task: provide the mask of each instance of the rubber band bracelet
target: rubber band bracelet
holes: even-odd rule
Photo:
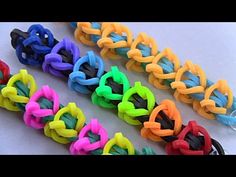
[[[3,76],[0,86],[0,106],[11,111],[19,111],[24,112],[24,121],[26,125],[39,130],[43,129],[46,136],[51,138],[55,141],[62,144],[70,144],[70,153],[74,155],[128,155],[154,155],[155,153],[150,147],[146,147],[140,152],[136,150],[130,140],[123,136],[121,132],[116,133],[114,137],[109,140],[107,132],[98,121],[97,119],[91,119],[90,124],[85,123],[85,117],[81,109],[77,107],[75,103],[69,103],[66,107],[59,103],[59,96],[53,89],[46,85],[37,91],[37,86],[34,77],[26,72],[28,70],[20,70],[20,72],[12,76],[9,73],[9,67],[2,61],[0,61],[0,70]]]
[[[210,154],[215,151],[218,154],[224,154],[224,150],[218,142],[210,137],[206,130],[194,121],[190,121],[187,126],[183,126],[181,116],[174,103],[169,100],[165,100],[159,105],[155,102],[155,98],[151,91],[146,87],[142,86],[140,82],[136,82],[134,87],[130,87],[129,81],[125,74],[119,71],[118,68],[113,66],[109,72],[104,71],[104,64],[101,58],[97,56],[90,50],[85,56],[80,58],[78,55],[79,51],[75,44],[65,37],[61,42],[57,43],[45,57],[42,61],[42,68],[44,72],[48,72],[58,77],[68,77],[68,84],[71,89],[84,94],[92,93],[92,101],[93,103],[105,108],[118,108],[118,117],[132,125],[137,125],[144,124],[140,134],[144,137],[154,141],[159,141],[163,140],[167,142],[166,150],[168,154],[180,154],[191,155]],[[22,37],[21,34],[26,32],[17,33],[15,32],[20,30],[16,29],[11,32],[12,40],[18,43]],[[27,50],[23,48],[24,53],[26,52],[25,56],[28,56],[27,51],[33,56],[33,50],[30,50],[30,46],[27,46]],[[44,28],[40,25],[34,25],[36,30],[40,27],[43,32]],[[22,41],[35,37],[31,34],[28,38],[23,38],[25,39]],[[18,47],[12,42],[14,49]],[[41,42],[42,47],[48,43],[45,43]],[[24,58],[26,64],[29,58]],[[40,40],[45,41],[45,36]],[[37,57],[33,59],[39,61]]]
[[[93,46],[97,45],[101,50],[100,54],[105,59],[116,59],[123,58],[127,60],[126,67],[129,70],[140,72],[145,72],[149,74],[148,81],[158,89],[174,89],[174,97],[178,100],[192,105],[194,110],[198,112],[203,117],[209,119],[214,119],[227,126],[232,126],[236,125],[236,118],[232,115],[236,108],[236,99],[233,95],[232,91],[225,80],[220,80],[215,83],[207,79],[205,72],[197,64],[193,64],[190,60],[186,61],[181,67],[179,58],[172,52],[170,48],[167,48],[160,52],[154,39],[143,32],[139,33],[135,39],[134,39],[131,31],[125,26],[119,23],[77,22],[72,22],[71,25],[75,30],[74,35],[77,40],[82,43],[89,46]]]

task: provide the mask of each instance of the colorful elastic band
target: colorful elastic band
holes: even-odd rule
[[[0,107],[4,108],[11,111],[20,111],[24,113],[24,121],[27,126],[40,130],[43,129],[46,136],[51,138],[55,141],[62,144],[70,144],[70,153],[74,155],[128,155],[154,155],[155,153],[150,147],[146,147],[140,152],[136,150],[130,140],[123,136],[121,132],[116,133],[114,137],[109,140],[107,131],[98,121],[98,119],[91,119],[89,124],[84,123],[86,119],[80,108],[77,107],[75,103],[69,103],[66,107],[60,104],[58,95],[53,89],[46,85],[37,91],[37,86],[34,77],[26,72],[28,70],[20,70],[20,72],[12,76],[9,73],[9,67],[2,61],[0,61],[1,84],[0,85]]]
[[[215,152],[218,154],[224,154],[224,150],[216,140],[212,139],[205,129],[194,121],[190,121],[186,126],[182,125],[182,119],[180,114],[173,101],[167,100],[162,101],[160,105],[155,102],[155,98],[151,90],[144,86],[139,82],[135,82],[135,86],[130,86],[127,76],[119,70],[117,66],[112,66],[110,71],[105,71],[104,63],[102,59],[91,51],[90,51],[83,57],[78,56],[79,52],[79,48],[71,41],[67,37],[55,45],[48,54],[45,54],[44,60],[40,60],[44,72],[47,72],[58,77],[68,78],[68,85],[70,89],[83,94],[91,94],[91,99],[93,103],[107,109],[114,109],[118,110],[118,117],[131,125],[142,125],[141,134],[144,138],[147,138],[153,141],[164,141],[167,143],[166,150],[168,154],[199,155],[206,155]],[[21,33],[30,33],[25,32],[17,33],[18,29],[12,30],[13,36],[12,41],[19,42],[22,37]],[[44,35],[41,39],[41,47],[48,47],[48,42],[42,42],[48,40],[48,36]],[[33,25],[35,28],[29,27],[36,31],[40,28],[41,31],[45,30],[49,31],[48,29],[44,29],[41,25]],[[23,53],[28,52],[32,54],[34,53],[30,46],[27,46]],[[23,41],[31,37],[33,38],[33,34],[29,37],[24,39]],[[33,60],[39,61],[36,56]],[[17,44],[12,46],[17,49]],[[41,35],[35,34],[38,38]]]
[[[86,45],[93,46],[97,45],[101,50],[100,54],[105,59],[115,59],[124,58],[127,60],[126,67],[129,70],[140,72],[146,72],[149,74],[148,81],[158,89],[174,89],[174,97],[178,100],[192,105],[194,110],[198,112],[202,116],[208,119],[215,119],[221,123],[228,126],[236,125],[236,119],[232,114],[236,109],[236,100],[231,89],[225,80],[220,80],[215,83],[207,79],[207,77],[205,73],[199,65],[193,63],[189,60],[186,61],[184,65],[181,65],[178,57],[172,52],[170,48],[167,48],[160,52],[154,39],[143,32],[139,33],[135,39],[134,39],[131,31],[125,26],[119,23],[78,22],[78,23],[73,22],[72,25],[75,29],[74,35],[77,40]]]

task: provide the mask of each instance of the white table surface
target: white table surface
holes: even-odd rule
[[[234,93],[236,93],[236,86],[235,82],[236,70],[236,23],[124,23],[132,30],[135,37],[140,32],[146,32],[156,40],[161,51],[168,46],[174,51],[183,63],[186,59],[190,59],[195,63],[200,65],[206,73],[208,78],[213,81],[221,79],[226,79]],[[120,131],[131,140],[136,148],[140,150],[143,146],[149,146],[153,148],[157,154],[165,154],[164,147],[164,143],[157,143],[143,139],[140,135],[139,128],[127,124],[118,118],[115,112],[101,108],[91,103],[89,97],[70,91],[66,82],[47,73],[43,73],[42,70],[23,65],[18,60],[15,54],[15,50],[11,47],[9,34],[14,27],[26,31],[30,25],[35,23],[0,23],[0,59],[4,60],[10,67],[12,75],[23,68],[27,69],[29,73],[35,76],[39,88],[44,85],[47,84],[56,90],[59,94],[61,103],[65,105],[69,102],[75,102],[84,112],[87,118],[87,121],[94,117],[98,118],[108,132],[111,138],[115,132]],[[68,146],[56,143],[51,139],[44,136],[42,131],[36,130],[25,125],[22,119],[22,114],[5,110],[1,108],[0,117],[0,154],[69,154]],[[210,135],[221,143],[226,151],[230,154],[236,154],[236,131],[217,122],[205,119],[200,116],[189,106],[183,103],[176,101],[169,91],[159,90],[149,84],[146,75],[128,72],[120,61],[106,61],[106,71],[113,65],[118,65],[121,71],[127,74],[132,84],[136,81],[141,81],[143,85],[147,86],[152,90],[156,97],[158,103],[164,99],[169,99],[174,100],[182,115],[184,125],[190,120],[195,120],[209,131]],[[66,36],[75,41],[73,35],[73,31],[69,24],[61,23],[40,23],[52,31],[56,39],[60,40]],[[92,49],[98,53],[98,49],[87,47],[77,42],[81,52],[82,57],[87,51]]]

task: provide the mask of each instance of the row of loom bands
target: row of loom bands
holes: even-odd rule
[[[99,82],[99,86],[95,89],[95,91],[92,95],[92,101],[93,103],[103,107],[106,108],[115,108],[118,106],[116,105],[114,105],[114,101],[118,101],[118,104],[122,101],[123,96],[130,88],[129,82],[127,78],[124,74],[119,71],[117,67],[112,67],[110,72],[108,72],[102,76]],[[74,69],[74,72],[73,71],[70,75],[70,76],[74,74],[75,71],[76,72],[82,72]],[[114,90],[118,84],[121,85],[121,88]],[[114,81],[112,82],[109,80],[107,79],[111,79]],[[109,85],[108,84],[108,83],[113,84],[113,86]],[[153,107],[155,102],[153,98]],[[75,65],[76,68],[77,64],[77,62]],[[139,88],[135,90],[137,91],[138,90]],[[71,88],[74,90],[77,90],[75,89]],[[141,93],[141,91],[138,91],[139,92]],[[152,97],[154,98],[153,94]],[[77,61],[80,62],[80,60]],[[116,85],[114,84],[115,82],[116,84]],[[87,52],[90,53],[92,52]],[[95,66],[90,66],[93,67]],[[121,94],[120,92],[121,89]],[[115,90],[115,94],[114,92]]]
[[[180,122],[179,124],[177,123],[179,126],[178,127],[180,128],[182,124]],[[106,73],[103,77],[102,75],[101,81],[102,79],[105,75],[109,73],[110,72]],[[130,121],[130,122],[128,123],[133,124],[131,123],[136,124]],[[141,90],[143,89],[138,88],[137,90]],[[117,67],[112,67],[112,69],[115,68]],[[154,100],[153,98],[154,102],[156,101]],[[108,78],[107,76],[106,79]],[[103,94],[106,95],[108,94]],[[116,75],[118,75],[117,73]],[[102,85],[104,85],[103,83]],[[139,109],[138,111],[140,111]],[[131,110],[130,112],[132,112]],[[137,84],[138,86],[138,83]],[[110,87],[110,89],[111,89],[111,88]],[[96,88],[96,90],[97,90],[97,89]],[[141,92],[142,91],[140,91],[140,92]],[[153,95],[153,97],[154,97],[154,96]],[[141,109],[141,111],[142,111],[142,110]],[[141,112],[141,114],[142,114],[142,113]],[[163,135],[163,134],[162,133],[162,135]]]
[[[65,107],[61,106],[61,108],[59,111],[55,111],[55,113],[50,112],[51,110],[45,110],[40,109],[40,107],[33,110],[32,109],[32,104],[36,103],[32,100],[38,99],[43,96],[46,98],[56,101],[54,103],[54,110],[58,110],[59,108],[59,103],[58,96],[55,92],[55,91],[51,89],[47,86],[46,86],[41,89],[41,91],[36,93],[36,95],[32,97],[33,99],[29,101],[29,102],[26,106],[26,111],[24,115],[24,119],[29,113],[33,113],[35,116],[39,115],[37,116],[39,117],[31,117],[31,121],[35,120],[36,119],[38,124],[39,123],[40,126],[32,126],[35,128],[44,128],[45,135],[52,138],[53,139],[57,142],[64,144],[70,143],[70,142],[75,140],[77,136],[77,132],[79,132],[84,124],[85,120],[85,118],[82,112],[74,103],[70,103]],[[37,118],[40,118],[45,116],[49,116],[50,115],[54,115],[54,118],[48,123],[46,125],[41,123],[39,119],[38,121]],[[77,121],[72,121],[75,120],[76,117]],[[31,124],[31,126],[33,125],[35,124]]]
[[[1,91],[1,92],[3,96],[8,98],[14,102],[18,108],[22,108],[16,104],[21,103],[22,103],[26,104],[26,108],[25,112],[29,114],[29,111],[32,111],[32,107],[28,106],[29,100],[28,96],[30,98],[32,94],[30,92],[37,89],[31,88],[31,87],[35,81],[34,80],[32,76],[28,74],[26,70],[21,70],[19,74],[12,76],[7,85]],[[76,137],[77,133],[77,131],[81,129],[82,126],[84,121],[83,121],[83,115],[79,114],[82,118],[82,121],[77,121],[77,124],[75,130],[72,129],[70,130],[63,129],[63,125],[65,126],[65,123],[62,125],[62,122],[58,121],[60,122],[57,124],[58,120],[62,117],[62,113],[61,115],[60,112],[66,109],[69,105],[68,106],[61,109],[57,113],[52,121],[44,127],[45,133],[45,135],[51,137],[56,141],[62,143],[66,143],[68,137],[71,138]],[[13,94],[10,94],[12,92],[8,92],[9,94],[6,94],[6,90],[9,90],[14,88],[15,90],[20,90],[19,85],[15,84],[16,85],[11,84],[20,81],[24,84],[28,84],[28,82],[27,78],[29,78],[31,85],[30,86],[31,90],[29,89],[25,89],[25,92],[29,91],[26,93],[21,92],[17,91],[17,95]],[[43,112],[39,110],[34,110],[36,115],[38,114],[42,114]],[[50,93],[50,89],[44,86],[43,90]],[[27,95],[27,97],[23,96],[22,97],[22,93]],[[51,126],[53,123],[59,126]],[[55,132],[51,133],[55,128],[56,134]],[[34,116],[30,118],[34,119]],[[24,115],[24,119],[26,116],[27,115]],[[27,122],[27,120],[25,119],[24,120]],[[78,122],[82,122],[81,126],[81,123]],[[74,116],[73,113],[72,116]],[[23,110],[25,109],[20,109]],[[61,124],[62,126],[60,127]]]
[[[123,117],[128,123],[137,125],[144,122],[145,126],[141,132],[144,137],[157,141],[160,140],[164,140],[169,143],[175,142],[178,138],[176,135],[181,131],[182,127],[182,121],[180,115],[175,106],[174,103],[170,106],[172,102],[168,101],[164,102],[165,106],[161,105],[162,107],[157,106],[155,109],[161,109],[160,114],[156,115],[157,119],[153,118],[149,120],[146,116],[149,116],[153,109],[156,104],[155,99],[152,93],[145,87],[141,86],[141,83],[137,82],[134,88],[129,88],[129,82],[124,74],[123,78],[117,68],[118,67],[112,67],[112,71],[108,72],[108,73],[104,71],[105,74],[102,76],[99,82],[100,87],[100,81],[102,86],[101,93],[106,92],[101,96],[106,98],[102,101],[105,103],[110,103],[108,99],[113,99],[112,92],[116,89],[115,94],[119,93],[122,94],[123,89],[124,85],[123,80],[125,79],[128,84],[127,87],[127,91],[123,93],[124,95],[115,95],[114,99],[124,99],[124,102],[127,102],[127,105],[125,105],[119,110],[119,105],[123,103],[118,103],[118,111],[123,109],[129,108],[133,108],[137,107],[137,109],[124,111],[124,115]],[[202,143],[199,139],[202,139],[201,132],[199,132],[199,138],[194,137],[194,135],[190,134],[186,135],[185,139],[189,142],[189,149],[201,149]],[[83,69],[91,72],[88,73],[94,77],[95,77],[98,70],[91,70],[96,67],[92,64],[95,62],[87,62],[87,66]],[[78,67],[72,71],[76,72],[81,72]],[[207,151],[201,150],[202,154],[210,153],[210,151],[206,152]],[[224,154],[223,148],[217,148],[222,150],[219,154]],[[79,66],[85,65],[85,61],[82,61]],[[74,64],[74,68],[80,60],[80,59]],[[138,118],[137,120],[133,120],[134,116]],[[155,123],[146,123],[149,121],[153,121]],[[92,55],[90,51],[90,55],[87,54],[88,58]],[[99,87],[96,87],[94,94],[96,92]],[[70,59],[66,59],[65,62],[72,60]],[[141,120],[145,117],[145,121]],[[87,76],[84,72],[85,78]],[[127,97],[125,95],[128,91]],[[168,116],[164,115],[168,113]],[[162,127],[165,130],[161,130]],[[192,142],[193,138],[195,142]],[[100,62],[102,60],[99,58]],[[106,83],[107,85],[103,84]],[[167,117],[170,116],[171,118]]]
[[[73,26],[76,28],[75,33],[75,38],[84,44],[92,46],[96,44],[102,49],[101,54],[103,58],[109,58],[113,59],[118,58],[118,55],[131,60],[127,62],[126,66],[128,70],[132,70],[140,72],[145,71],[149,73],[149,82],[159,89],[167,89],[171,88],[175,90],[175,94],[174,95],[176,99],[189,104],[193,104],[193,109],[197,111],[202,116],[209,119],[216,119],[223,124],[227,125],[235,125],[236,121],[234,117],[226,114],[226,109],[236,110],[236,100],[226,82],[223,83],[224,87],[227,87],[227,91],[223,90],[218,87],[211,93],[210,98],[206,98],[206,93],[209,87],[205,74],[201,68],[197,65],[192,64],[190,61],[187,61],[184,66],[181,66],[178,57],[168,48],[161,52],[159,52],[155,41],[144,33],[140,33],[136,39],[132,40],[132,35],[128,28],[123,25],[116,23],[98,23],[94,22],[90,23],[86,22],[80,22]],[[221,104],[224,100],[228,101],[226,105]],[[94,37],[94,36],[96,36],[96,41]],[[215,85],[217,85],[218,81]],[[204,103],[208,102],[208,104]]]
[[[55,116],[54,120],[53,121],[49,123],[49,126],[46,125],[45,130],[44,128],[46,136],[52,137],[55,141],[60,142],[58,143],[66,144],[72,141],[75,143],[75,137],[73,130],[73,126],[69,127],[72,128],[72,131],[68,132],[65,131],[67,130],[62,128],[64,128],[64,124],[65,121],[66,126],[68,126],[66,120],[64,120],[64,122],[61,121],[57,119],[61,116],[62,117],[62,113],[65,112],[70,112],[71,109],[75,114],[76,110],[78,110],[80,115],[80,117],[82,112],[77,108],[76,108],[74,103],[69,103],[67,107],[62,108]],[[73,152],[70,153],[75,154],[87,154],[88,152],[98,148],[98,143],[96,143],[97,141],[94,142],[89,145],[88,142],[86,146],[84,145],[83,144],[78,147],[77,147],[78,142],[80,145],[80,137],[79,140],[76,141],[77,144],[75,146],[74,144],[70,146],[70,149],[73,149]],[[54,91],[52,89],[50,92],[49,87],[43,87],[42,90],[43,91],[47,93]],[[48,136],[48,128],[52,128],[50,129],[56,131],[52,133],[52,136],[50,132]],[[103,129],[102,133],[103,133],[102,137],[103,136],[107,137],[106,133]],[[71,141],[69,141],[65,138],[61,138],[64,137],[68,137],[68,135],[71,140]],[[87,126],[91,127],[91,124],[94,124],[94,121],[87,125]],[[80,149],[83,148],[84,152],[80,153],[79,149]],[[96,129],[95,132],[94,132],[94,128],[92,128],[92,133],[97,133],[96,132]],[[78,135],[78,137],[85,136],[85,132],[83,135]],[[56,129],[55,129],[52,127],[56,125]],[[53,124],[51,123],[55,124],[51,127],[50,124]],[[62,127],[60,127],[60,122],[62,125]],[[95,122],[97,122],[96,118],[95,120],[94,118]],[[86,130],[88,130],[85,125]],[[71,137],[74,137],[72,140]],[[63,118],[61,118],[62,121]],[[83,122],[80,123],[83,124]],[[118,149],[120,148],[118,147],[117,147]],[[84,117],[83,115],[82,118]]]
[[[75,63],[79,58],[79,49],[69,40],[65,38],[60,43],[56,42],[53,48],[51,51],[50,55],[46,55],[44,59],[39,61],[44,64],[42,66],[44,71],[52,74],[59,77],[66,77],[70,74],[73,67]],[[14,29],[11,33],[12,41],[12,45],[15,49],[16,43],[18,40],[19,36],[24,35],[20,33],[24,33],[25,38],[30,36],[28,35],[30,34],[21,31],[17,29]],[[83,74],[79,73],[76,76],[75,74],[73,79],[78,80],[84,84],[86,82],[88,86],[97,81],[93,79],[83,79]],[[100,64],[96,67],[99,68],[98,77],[99,77],[103,74],[104,68],[103,64],[102,59],[96,56],[96,61]],[[89,93],[89,90],[84,87],[80,84],[80,85],[76,84],[75,88],[81,92],[85,93],[85,92]],[[90,64],[95,65],[94,61],[93,56],[89,54],[88,57]],[[30,63],[30,59],[29,58],[25,59],[29,62],[22,62],[22,61],[18,55],[17,55],[22,64],[26,64],[33,65],[35,64]],[[28,51],[28,53],[32,53],[35,51]],[[82,64],[81,68],[84,69],[84,65]],[[35,61],[38,61],[36,56]],[[44,44],[44,41],[40,43]],[[44,28],[40,25],[39,25],[41,29],[41,27]],[[19,33],[21,34],[17,34],[17,32]],[[72,84],[74,83],[70,83],[68,84]],[[53,40],[57,41],[56,39]],[[81,79],[78,78],[80,77]]]
[[[44,128],[45,135],[51,137],[56,141],[60,143],[64,144],[72,142],[70,146],[71,155],[82,154],[94,154],[98,155],[100,154],[133,155],[135,154],[140,155],[147,155],[156,154],[150,147],[143,148],[142,153],[135,150],[131,142],[120,133],[115,134],[114,138],[108,141],[108,136],[106,131],[99,123],[97,119],[92,119],[90,124],[86,125],[85,123],[85,118],[81,110],[73,103],[69,103],[67,107],[59,104],[59,98],[57,94],[54,90],[47,86],[43,86],[41,90],[35,91],[34,94],[30,95],[32,88],[28,85],[28,81],[31,80],[31,84],[35,82],[33,77],[28,74],[26,70],[21,70],[19,74],[12,76],[6,86],[1,84],[1,88],[15,87],[17,90],[25,84],[28,88],[24,90],[25,94],[30,97],[27,102],[25,106],[24,120],[27,125],[32,127],[38,129]],[[80,119],[75,126],[67,119],[71,117],[76,117]],[[4,95],[15,102],[22,100],[15,97],[9,97],[9,95]],[[48,121],[43,123],[43,118],[47,118],[49,116],[53,116],[53,119],[47,119]],[[8,66],[2,62],[0,63],[1,69],[4,65]],[[17,83],[15,82],[21,83],[13,85],[10,83]],[[20,97],[23,91],[18,93]],[[74,131],[79,129],[78,133]]]

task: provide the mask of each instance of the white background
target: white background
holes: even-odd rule
[[[145,32],[156,40],[160,51],[169,46],[175,52],[180,59],[182,64],[188,59],[192,60],[194,63],[199,64],[206,73],[208,78],[214,82],[220,79],[226,79],[234,93],[236,92],[235,75],[236,77],[236,58],[235,54],[236,50],[236,23],[124,23],[132,30],[135,38],[139,32]],[[89,97],[73,92],[68,89],[66,81],[60,79],[43,72],[39,69],[23,65],[19,62],[15,54],[15,50],[11,47],[10,40],[10,31],[16,28],[26,31],[30,25],[35,23],[0,23],[0,59],[4,60],[10,67],[12,75],[22,68],[26,68],[36,79],[39,88],[46,84],[55,89],[60,96],[61,103],[65,105],[69,102],[75,102],[84,112],[87,118],[87,122],[94,117],[98,118],[108,132],[111,138],[115,132],[120,131],[131,140],[136,148],[140,150],[144,146],[150,146],[155,150],[157,154],[165,154],[164,147],[164,143],[157,143],[146,140],[140,136],[139,127],[135,127],[127,124],[118,118],[115,111],[107,110],[92,104]],[[21,113],[11,112],[0,108],[0,154],[69,154],[68,146],[62,145],[55,142],[51,139],[44,136],[42,131],[27,127],[23,122]],[[106,71],[113,65],[118,65],[121,71],[125,72],[130,80],[132,85],[136,81],[141,81],[143,85],[147,86],[152,90],[156,97],[158,103],[164,99],[170,99],[175,101],[182,115],[184,125],[190,120],[195,120],[209,131],[210,135],[221,143],[226,151],[230,154],[236,154],[236,131],[217,122],[208,120],[201,117],[189,106],[183,103],[176,101],[169,91],[162,90],[158,90],[148,83],[147,78],[144,74],[139,74],[126,71],[123,61],[106,61]],[[52,31],[56,39],[61,40],[66,36],[75,41],[73,35],[73,31],[69,24],[63,23],[40,23]],[[99,55],[99,50],[96,48],[87,47],[77,42],[82,56],[89,50],[95,50]]]

